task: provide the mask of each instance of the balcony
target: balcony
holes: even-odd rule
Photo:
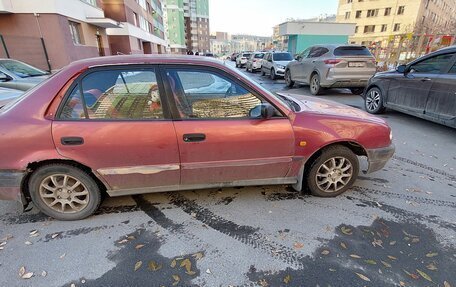
[[[12,0],[0,0],[0,13],[13,13]]]

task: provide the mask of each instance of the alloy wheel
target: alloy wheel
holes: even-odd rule
[[[381,97],[379,92],[377,90],[373,89],[369,91],[369,92],[366,96],[366,107],[369,111],[373,112],[377,110],[379,108],[380,102]]]
[[[347,158],[343,157],[332,157],[323,163],[318,169],[316,176],[316,183],[319,189],[324,192],[331,193],[336,192],[344,188],[350,181],[353,176],[353,165]]]
[[[319,84],[319,80],[317,76],[314,76],[312,79],[310,89],[311,87],[312,93],[314,93],[315,94],[318,90]]]

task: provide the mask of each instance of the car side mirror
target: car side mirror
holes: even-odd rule
[[[271,105],[267,103],[263,103],[259,105],[250,110],[249,115],[250,118],[258,119],[262,118],[263,119],[268,119],[272,118],[275,114],[275,108]]]
[[[296,54],[294,58],[296,61],[300,61],[302,58],[299,54],[297,56]]]
[[[400,73],[405,74],[407,67],[406,65],[401,65],[397,67],[396,70],[399,74]]]

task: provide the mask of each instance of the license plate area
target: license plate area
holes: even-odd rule
[[[365,67],[365,62],[349,62],[348,65],[350,67]]]

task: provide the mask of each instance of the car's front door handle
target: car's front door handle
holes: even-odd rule
[[[81,137],[62,137],[61,140],[61,144],[64,145],[74,146],[75,145],[80,145],[84,144],[84,139]]]
[[[206,135],[204,134],[184,134],[183,137],[184,142],[200,142],[205,141],[206,137]]]

